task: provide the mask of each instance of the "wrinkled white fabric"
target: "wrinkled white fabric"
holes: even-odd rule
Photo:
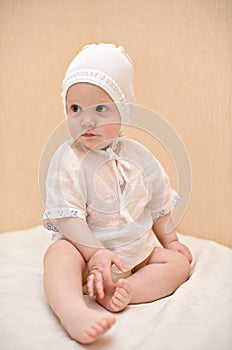
[[[178,197],[175,191],[171,189],[169,180],[163,168],[150,152],[142,145],[134,141],[122,138],[118,140],[114,150],[111,146],[105,150],[90,150],[75,142],[69,141],[62,144],[53,157],[48,172],[46,187],[46,210],[44,216],[44,226],[59,232],[58,222],[53,219],[64,217],[74,217],[86,221],[91,231],[105,247],[115,252],[129,270],[142,261],[150,254],[155,245],[155,237],[152,229],[153,221],[171,211],[175,205]]]
[[[51,243],[51,234],[41,226],[29,229],[0,235],[0,349],[5,350],[80,350],[88,349],[100,350],[187,350],[231,350],[232,338],[232,281],[231,277],[232,255],[232,249],[207,240],[203,240],[192,236],[178,235],[179,240],[189,247],[193,255],[192,272],[188,281],[182,285],[170,296],[154,302],[137,305],[131,305],[123,312],[116,314],[116,323],[101,339],[89,346],[79,344],[69,337],[47,304],[43,289],[43,254]],[[99,312],[108,313],[94,300],[84,296],[86,302],[89,307]]]

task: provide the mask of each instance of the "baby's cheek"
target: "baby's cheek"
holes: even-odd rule
[[[113,139],[119,136],[120,130],[120,124],[116,124],[112,123],[113,124],[105,125],[101,127],[102,131],[107,139]]]
[[[80,136],[81,132],[79,123],[74,119],[70,118],[69,117],[68,122],[69,130],[71,135],[73,139],[77,139]]]

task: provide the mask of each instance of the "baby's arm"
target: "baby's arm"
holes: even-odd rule
[[[104,298],[104,290],[103,288],[104,282],[109,286],[113,285],[111,273],[111,265],[114,264],[123,272],[124,268],[118,257],[112,252],[104,247],[99,240],[97,240],[90,230],[86,222],[83,221],[76,218],[63,218],[61,219],[57,219],[59,230],[64,236],[68,240],[77,248],[84,258],[88,265],[88,271],[89,275],[87,281],[87,291],[90,297],[92,297],[94,293],[94,286],[96,287],[96,291],[100,298]]]
[[[176,231],[174,228],[170,233],[166,232],[166,229],[168,221],[171,220],[170,215],[170,213],[155,221],[153,225],[153,230],[156,236],[160,242],[163,246],[165,248],[173,250],[176,250],[185,255],[189,262],[191,263],[192,261],[192,257],[191,253],[187,247],[183,244],[178,241],[178,237],[177,236]]]

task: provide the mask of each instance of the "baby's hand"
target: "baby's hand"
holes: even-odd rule
[[[179,252],[184,255],[188,260],[190,264],[192,261],[192,255],[189,249],[183,244],[178,241],[174,241],[169,243],[165,246],[165,248],[178,251]]]
[[[126,271],[118,256],[109,250],[105,249],[100,249],[91,258],[88,263],[88,268],[89,274],[87,280],[87,292],[90,297],[93,297],[94,293],[94,286],[99,297],[102,298],[104,297],[104,283],[109,286],[113,286],[113,283],[111,273],[111,267],[114,263],[121,271]]]

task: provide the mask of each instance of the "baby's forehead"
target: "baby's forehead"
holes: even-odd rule
[[[70,86],[67,93],[67,100],[74,100],[76,99],[84,101],[90,101],[90,100],[98,102],[112,103],[114,102],[112,98],[110,96],[104,89],[97,85],[91,83],[81,82],[80,83],[76,83]]]

